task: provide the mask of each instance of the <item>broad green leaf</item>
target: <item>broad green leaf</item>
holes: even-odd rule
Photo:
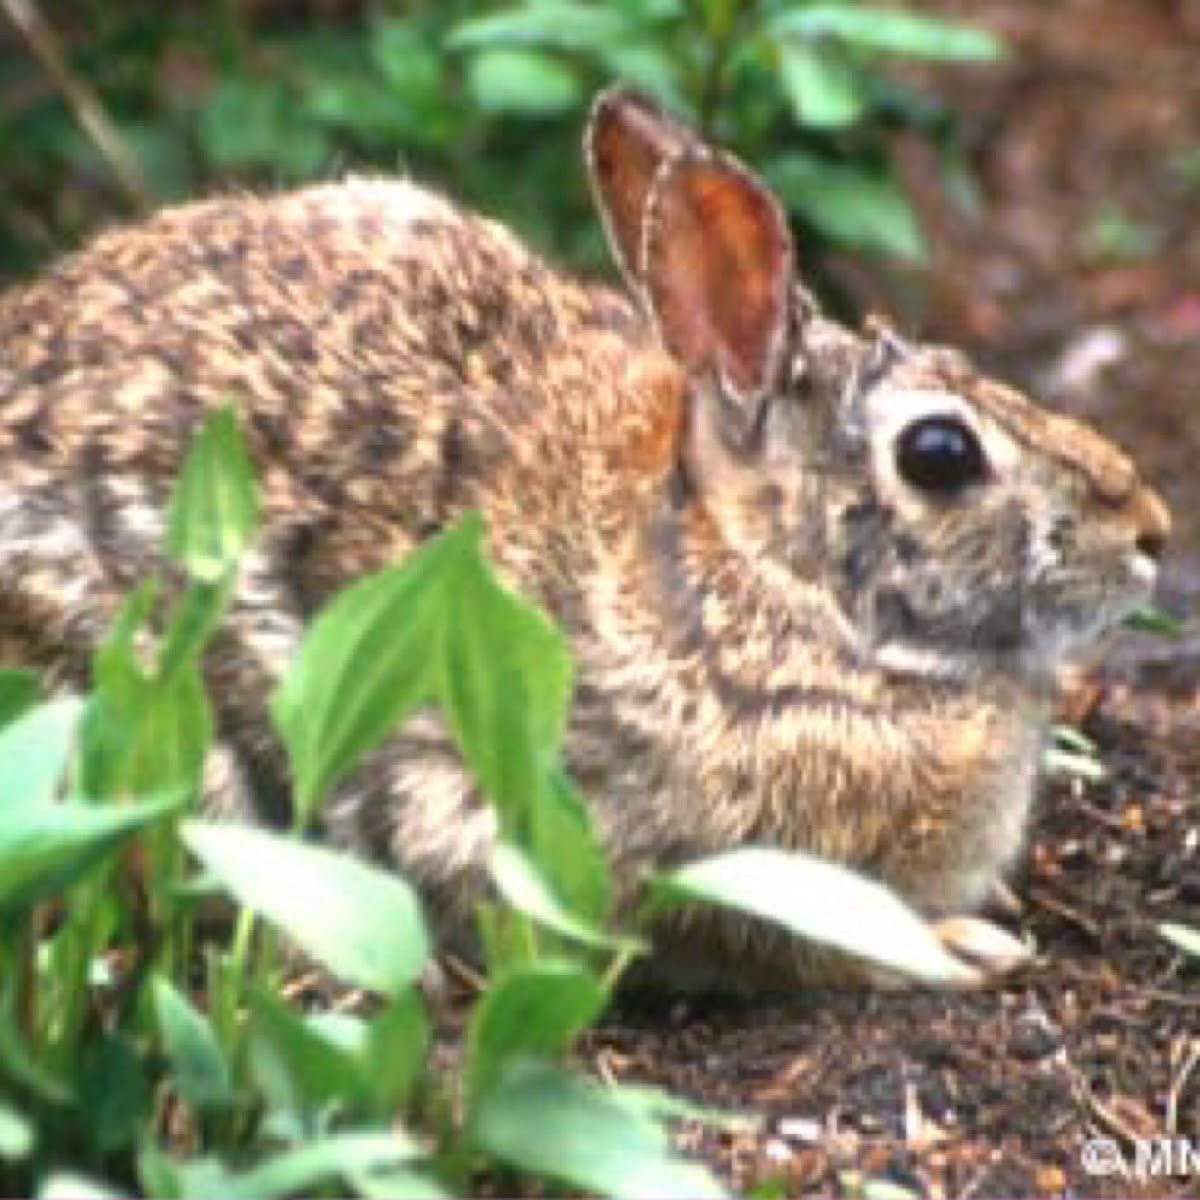
[[[253,997],[250,1054],[251,1072],[271,1112],[293,1114],[307,1134],[317,1128],[320,1113],[340,1098],[355,1105],[362,1083],[357,1056],[325,1035],[264,990]]]
[[[673,1156],[664,1129],[638,1106],[625,1103],[619,1089],[606,1089],[545,1064],[529,1064],[508,1070],[481,1098],[473,1128],[477,1145],[512,1167],[561,1181],[583,1192],[615,1197],[720,1197],[724,1192],[704,1167]]]
[[[520,48],[481,49],[473,54],[467,63],[466,86],[475,103],[483,112],[542,117],[568,112],[582,106],[584,99],[583,85],[575,70],[568,64],[540,51]]]
[[[860,86],[857,73],[844,59],[810,46],[786,41],[780,48],[780,77],[798,124],[812,128],[839,128],[852,124],[860,118],[866,106],[866,98]]]
[[[37,1193],[38,1200],[118,1200],[127,1193],[118,1190],[114,1187],[69,1171],[55,1170],[42,1182]]]
[[[408,884],[396,874],[375,868],[330,850],[310,846],[262,830],[188,820],[180,829],[184,842],[207,869],[243,904],[276,924],[304,950],[347,983],[394,995],[416,980],[429,954],[428,939],[416,897]]]
[[[233,590],[234,576],[232,571],[217,584],[194,582],[183,593],[175,607],[164,638],[157,666],[157,674],[162,680],[172,680],[176,673],[194,664],[207,645],[222,618]]]
[[[450,1200],[450,1196],[432,1176],[422,1172],[401,1169],[383,1171],[376,1173],[352,1173],[347,1176],[353,1186],[356,1194],[370,1200]]]
[[[0,918],[17,913],[42,898],[53,896],[113,853],[122,842],[144,828],[178,810],[184,799],[176,794],[135,803],[103,808],[73,802],[21,808],[6,814],[0,825]]]
[[[152,1098],[139,1056],[131,1039],[123,1033],[100,1034],[84,1045],[78,1085],[80,1107],[87,1115],[86,1135],[92,1145],[104,1155],[133,1146],[148,1116]]]
[[[461,526],[434,539],[408,557],[402,566],[383,570],[342,591],[324,608],[308,631],[288,674],[271,698],[271,715],[290,754],[301,818],[308,820],[322,795],[367,752],[432,695],[440,646],[443,596],[447,577],[453,578],[468,533]]]
[[[477,1107],[503,1072],[517,1061],[555,1056],[568,1048],[575,1037],[597,1019],[607,1002],[607,991],[593,974],[573,963],[547,960],[512,969],[491,984],[472,1012],[467,1042],[466,1098],[469,1106]]]
[[[566,910],[555,896],[550,886],[526,852],[510,844],[501,842],[496,845],[489,864],[491,876],[500,894],[508,905],[564,937],[589,946],[640,952],[647,947],[636,939],[615,937]]]
[[[784,153],[766,169],[768,181],[790,209],[800,214],[825,234],[835,239],[914,261],[923,261],[927,253],[925,242],[904,194],[890,177],[853,167],[834,164],[800,153]]]
[[[746,847],[710,857],[654,878],[655,899],[671,903],[696,901],[720,905],[779,925],[800,936],[912,976],[935,983],[965,983],[973,977],[964,966],[946,952],[926,922],[884,886],[837,865],[801,853],[763,847]]]
[[[548,785],[533,814],[533,830],[527,841],[539,871],[570,911],[593,925],[602,925],[608,918],[611,906],[612,880],[606,853],[595,830],[590,809],[570,778],[560,767],[549,773]]]
[[[138,796],[169,789],[193,790],[199,786],[203,765],[213,734],[213,717],[200,671],[196,663],[166,679],[143,673],[130,647],[126,658],[112,652],[103,670],[97,672],[97,687],[83,721],[80,783],[82,792],[93,799]]]
[[[410,989],[392,1000],[371,1018],[360,1061],[375,1114],[380,1117],[389,1116],[405,1107],[425,1067],[430,1038],[430,1026],[417,989]]]
[[[226,1106],[232,1099],[232,1084],[228,1065],[206,1017],[163,976],[155,976],[152,989],[153,1001],[169,1067],[169,1078],[178,1094],[190,1105],[198,1109]]]
[[[563,637],[537,609],[499,585],[483,557],[481,523],[473,517],[462,524],[461,559],[445,598],[447,614],[439,691],[448,719],[471,769],[498,808],[502,830],[529,830],[530,810],[556,761],[565,729],[571,682],[570,662]]]
[[[186,1200],[217,1195],[226,1200],[267,1200],[313,1193],[323,1182],[392,1170],[421,1156],[421,1150],[403,1130],[394,1127],[386,1131],[354,1131],[330,1135],[294,1149],[286,1150],[247,1170],[237,1173],[213,1158],[183,1162],[159,1153],[160,1161],[150,1165],[154,1175],[163,1180],[172,1180]],[[147,1162],[140,1163],[145,1179]]]
[[[15,669],[0,669],[0,728],[6,726],[35,704],[40,694],[40,684],[37,674],[31,671]]]
[[[504,46],[543,46],[572,51],[595,51],[613,47],[625,39],[631,31],[623,16],[611,6],[564,2],[560,0],[542,0],[502,12],[472,18],[460,23],[450,33],[445,44],[452,49]]]
[[[227,406],[210,414],[194,440],[184,464],[168,514],[167,551],[197,579],[214,585],[230,573],[256,534],[259,518],[259,502],[250,458],[240,434],[233,409]]]
[[[871,8],[856,4],[806,4],[791,8],[770,23],[771,32],[777,36],[810,39],[832,38],[865,50],[944,60],[992,60],[1004,55],[1004,44],[1000,39],[980,29],[890,8]]]
[[[1200,930],[1172,922],[1165,922],[1158,925],[1160,935],[1177,947],[1196,959],[1200,960]]]
[[[0,802],[6,815],[18,807],[43,806],[54,801],[70,760],[83,707],[81,699],[71,697],[44,702],[0,730]]]
[[[0,1100],[0,1160],[12,1162],[19,1161],[29,1156],[35,1144],[36,1139],[34,1126],[21,1112]]]

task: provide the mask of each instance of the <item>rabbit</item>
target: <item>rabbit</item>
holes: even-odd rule
[[[161,562],[165,506],[190,438],[207,410],[234,398],[262,487],[265,522],[208,659],[221,748],[206,784],[214,808],[276,822],[288,819],[288,772],[265,708],[313,614],[340,587],[399,558],[470,509],[484,514],[490,554],[505,580],[550,612],[568,636],[578,671],[565,760],[587,796],[625,896],[647,870],[754,843],[807,851],[889,884],[985,976],[1011,968],[1013,940],[994,942],[978,912],[1019,859],[1062,665],[1095,644],[1150,594],[1170,524],[1167,509],[1124,454],[1088,426],[1045,412],[950,349],[911,342],[877,319],[856,333],[826,316],[802,282],[801,257],[778,199],[745,167],[637,90],[620,84],[597,97],[583,142],[591,189],[625,288],[578,281],[550,268],[505,229],[406,179],[348,178],[283,194],[211,197],[105,233],[0,300],[0,659],[41,668],[56,687],[87,687],[89,657],[125,593]],[[423,714],[379,750],[331,798],[322,816],[327,837],[414,879],[443,930],[463,929],[485,888],[495,825],[437,717]],[[725,912],[683,911],[659,927],[669,953],[722,979],[783,988],[828,980],[872,981],[861,966]]]

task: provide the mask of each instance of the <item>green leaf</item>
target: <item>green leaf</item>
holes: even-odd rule
[[[564,937],[589,946],[627,951],[637,953],[648,948],[638,939],[616,937],[574,915],[562,906],[552,889],[528,854],[516,846],[501,842],[496,845],[489,864],[491,876],[500,894],[508,905]]]
[[[255,829],[190,821],[180,829],[184,842],[209,871],[242,903],[278,925],[310,955],[349,984],[394,995],[416,980],[429,954],[428,938],[415,895],[404,879],[329,850],[303,845],[282,836]]]
[[[101,808],[90,805],[62,803],[16,809],[0,821],[0,918],[19,912],[42,898],[54,895],[114,853],[122,842],[151,824],[178,810],[184,799],[178,794],[133,804]]]
[[[468,1035],[465,1093],[468,1105],[476,1108],[503,1072],[515,1062],[530,1058],[543,1058],[559,1054],[601,1014],[608,999],[607,992],[594,975],[573,963],[545,960],[508,971],[489,988],[473,1010]]]
[[[475,104],[484,112],[538,117],[551,116],[574,110],[582,106],[584,99],[583,84],[570,65],[539,51],[519,48],[505,49],[478,50],[468,61],[466,77],[467,88]]]
[[[914,261],[923,261],[927,253],[925,242],[907,200],[893,180],[886,176],[857,168],[833,164],[808,155],[793,153],[779,156],[765,172],[770,184],[790,209],[798,213],[831,238]]]
[[[971,977],[964,967],[946,952],[926,922],[884,886],[838,865],[800,853],[764,847],[747,847],[713,856],[656,877],[652,885],[658,903],[699,902],[716,904],[772,922],[800,936],[932,983],[964,983]]]
[[[663,1127],[646,1116],[642,1106],[626,1104],[618,1088],[605,1089],[545,1064],[531,1064],[509,1070],[482,1096],[473,1129],[478,1146],[517,1169],[559,1180],[584,1192],[616,1197],[719,1197],[725,1193],[704,1167],[673,1157]]]
[[[1158,924],[1158,931],[1161,936],[1192,957],[1200,960],[1200,930],[1172,922],[1166,922]]]
[[[40,682],[35,672],[15,669],[0,669],[0,728],[6,726],[35,704],[40,695]]]
[[[79,1100],[82,1111],[87,1114],[86,1133],[89,1140],[100,1151],[106,1154],[127,1148],[134,1143],[149,1113],[151,1098],[139,1057],[131,1040],[123,1034],[101,1034],[98,1038],[85,1044],[79,1079]]]
[[[277,79],[223,78],[208,94],[197,116],[198,143],[207,164],[224,172],[265,169],[292,180],[309,179],[330,164],[333,146],[325,130],[313,123],[292,92]]]
[[[54,801],[70,760],[83,707],[79,698],[63,698],[42,703],[0,730],[0,804],[6,814],[17,807],[44,806]]]
[[[353,1105],[357,1102],[363,1081],[357,1056],[295,1014],[267,992],[259,992],[252,999],[253,1022],[251,1027],[250,1060],[251,1072],[271,1112],[293,1114],[300,1123],[298,1130],[308,1134],[317,1128],[321,1113],[341,1100]]]
[[[190,1105],[198,1109],[227,1106],[233,1098],[231,1078],[227,1062],[207,1020],[165,977],[155,976],[152,987],[153,1001],[170,1069],[169,1078],[178,1094]]]
[[[18,1025],[17,1014],[21,980],[17,972],[8,972],[6,976],[0,977],[0,1079],[19,1082],[23,1089],[45,1105],[59,1107],[69,1105],[74,1098],[71,1086],[46,1064],[39,1061],[33,1056]]]
[[[284,1151],[243,1172],[232,1172],[209,1160],[200,1164],[176,1163],[176,1170],[183,1179],[187,1197],[219,1195],[227,1200],[270,1200],[312,1192],[322,1182],[393,1170],[397,1165],[420,1158],[422,1151],[403,1130],[394,1127],[386,1131],[361,1130],[330,1135],[297,1148]],[[194,1173],[196,1164],[205,1167],[202,1174]]]
[[[855,4],[807,4],[792,8],[771,22],[770,30],[775,36],[808,39],[833,38],[867,51],[887,52],[943,60],[992,60],[1003,56],[1005,46],[1000,39],[979,29],[889,8],[870,8]]]
[[[120,646],[111,642],[98,653],[95,673],[97,686],[82,726],[80,788],[92,799],[138,796],[169,789],[193,790],[199,786],[204,760],[213,735],[213,718],[199,667],[195,663],[167,678],[144,674],[131,642]]]
[[[34,1126],[21,1112],[0,1100],[0,1160],[14,1162],[27,1158],[32,1151],[36,1140]]]
[[[831,54],[800,44],[786,42],[781,46],[780,63],[780,77],[798,123],[809,128],[834,129],[852,124],[862,116],[866,106],[866,98],[859,84],[858,75],[846,61]]]
[[[259,518],[259,502],[250,458],[240,434],[232,407],[227,406],[210,414],[192,444],[181,472],[168,514],[167,551],[197,579],[213,585],[231,573],[256,534]]]
[[[611,7],[592,4],[562,2],[558,0],[544,0],[505,11],[469,19],[454,27],[446,41],[447,48],[456,49],[503,46],[539,46],[571,51],[595,51],[611,48],[621,43],[631,32],[623,16]]]
[[[411,1170],[390,1170],[371,1174],[363,1173],[352,1173],[347,1176],[357,1194],[369,1200],[450,1200],[451,1194],[443,1189],[437,1181],[427,1174]]]
[[[361,756],[378,745],[403,719],[432,696],[439,648],[445,578],[453,576],[467,533],[461,526],[434,539],[410,556],[402,566],[383,570],[338,593],[313,622],[288,673],[271,698],[271,714],[289,753],[297,790],[297,803],[302,820],[314,813],[318,800]]]
[[[1184,636],[1185,630],[1184,622],[1180,618],[1150,606],[1145,606],[1126,617],[1125,626],[1136,631],[1170,640],[1178,640]]]
[[[570,660],[563,637],[539,611],[498,584],[482,554],[482,525],[473,518],[462,525],[461,556],[446,596],[446,625],[439,691],[448,720],[472,771],[497,806],[504,832],[528,831],[535,800],[547,782],[564,735],[571,684]]]
[[[37,1193],[38,1200],[117,1200],[127,1194],[110,1185],[105,1184],[69,1171],[55,1170],[43,1181]]]
[[[371,1020],[360,1058],[360,1068],[364,1074],[374,1113],[382,1118],[404,1109],[424,1069],[430,1040],[430,1026],[418,993],[414,988],[398,996],[376,1013]]]

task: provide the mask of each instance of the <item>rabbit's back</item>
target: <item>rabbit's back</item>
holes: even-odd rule
[[[502,478],[536,459],[541,474],[552,468],[541,429],[561,448],[576,425],[604,421],[594,384],[580,390],[577,374],[589,339],[615,363],[639,326],[631,307],[615,293],[582,287],[548,269],[505,230],[407,182],[352,180],[273,197],[230,196],[162,213],[142,226],[111,232],[31,285],[0,297],[0,452],[6,512],[42,488],[74,494],[77,523],[95,553],[122,579],[144,566],[104,510],[143,506],[144,525],[161,512],[191,434],[206,410],[229,401],[239,410],[264,491],[269,539],[289,542],[287,559],[304,609],[311,610],[338,584],[394,557],[465,509],[503,496]],[[577,479],[578,463],[562,464]]]

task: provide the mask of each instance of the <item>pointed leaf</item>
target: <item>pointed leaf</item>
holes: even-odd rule
[[[857,4],[827,4],[801,4],[791,8],[772,22],[771,30],[775,35],[809,39],[834,38],[864,50],[895,53],[941,60],[992,60],[1004,55],[1004,44],[1000,39],[980,29],[890,8],[872,8]]]
[[[255,536],[259,518],[259,502],[251,463],[231,406],[211,413],[193,442],[179,479],[168,517],[167,550],[198,580],[214,584],[230,573]]]
[[[508,1071],[483,1095],[473,1128],[478,1145],[514,1168],[556,1179],[584,1192],[616,1197],[721,1197],[724,1191],[701,1165],[685,1162],[672,1154],[663,1127],[646,1115],[642,1106],[624,1103],[619,1089],[606,1089],[546,1065],[530,1065]]]
[[[805,45],[785,42],[780,53],[780,77],[798,123],[811,128],[841,128],[857,121],[865,109],[866,99],[855,71],[842,59]]]
[[[461,527],[438,536],[408,557],[401,567],[385,569],[341,592],[324,608],[307,633],[295,661],[270,701],[273,720],[287,746],[296,780],[299,807],[305,819],[312,814],[320,797],[364,754],[378,745],[403,719],[430,698],[440,644],[442,611],[447,577],[452,577],[470,532]]]
[[[154,978],[152,994],[164,1048],[170,1067],[169,1077],[176,1091],[188,1104],[198,1109],[226,1106],[232,1101],[232,1084],[228,1064],[207,1020],[164,976]]]
[[[18,806],[43,806],[54,800],[69,763],[83,707],[81,699],[71,697],[46,702],[32,709],[0,730],[0,811],[6,814]]]
[[[483,49],[473,55],[468,64],[466,79],[468,91],[475,103],[483,112],[532,116],[547,116],[566,112],[581,106],[585,97],[582,82],[570,65],[539,51],[520,48]]]
[[[523,1059],[552,1057],[567,1049],[574,1038],[599,1016],[608,1000],[607,992],[595,976],[576,964],[548,960],[513,969],[491,985],[473,1011],[468,1036],[466,1091],[468,1105],[477,1106],[500,1075],[512,1064]]]
[[[747,847],[707,858],[658,877],[652,882],[657,900],[671,903],[697,901],[713,903],[773,922],[805,938],[933,983],[965,983],[973,976],[944,949],[926,922],[886,887],[834,864],[804,854],[763,847]]]
[[[252,1074],[271,1111],[294,1114],[305,1129],[314,1129],[321,1111],[340,1098],[354,1103],[362,1084],[356,1055],[333,1041],[268,993],[259,991],[252,999],[253,1023],[251,1029],[250,1058]]]
[[[345,855],[306,845],[262,830],[190,821],[184,823],[180,832],[187,846],[238,901],[280,926],[304,950],[345,981],[364,988],[395,994],[416,980],[429,954],[428,937],[415,895],[409,885],[397,875],[354,860]]]
[[[493,852],[489,865],[491,876],[500,894],[508,905],[564,937],[594,947],[639,952],[647,948],[640,940],[613,936],[576,916],[564,908],[527,853],[508,843],[498,843]]]
[[[180,808],[184,798],[177,794],[133,804],[101,808],[90,805],[64,803],[22,808],[7,814],[0,824],[0,918],[14,914],[43,898],[53,896],[109,856],[126,839]]]
[[[38,700],[40,693],[40,684],[37,674],[31,671],[15,669],[0,669],[0,728],[4,727],[21,715]]]

